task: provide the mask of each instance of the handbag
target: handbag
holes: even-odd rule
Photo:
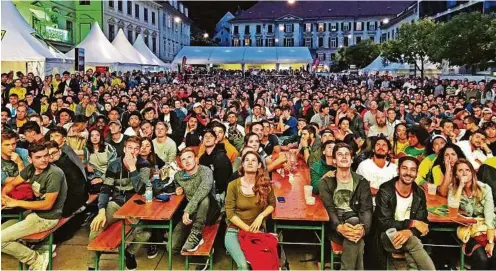
[[[15,188],[7,195],[13,199],[20,200],[30,201],[34,200],[34,193],[32,188],[30,184],[26,183],[24,183],[15,187]]]
[[[278,240],[276,236],[272,234],[268,233],[254,233],[242,230],[240,230],[238,234],[238,238],[240,245],[241,249],[243,252],[248,263],[249,262],[253,270],[279,270],[279,258],[277,246],[278,244]]]
[[[481,247],[485,247],[488,243],[487,232],[487,226],[484,221],[484,219],[477,219],[476,217],[477,223],[466,226],[459,226],[457,229],[457,237],[461,240],[463,244],[462,246],[462,250],[466,256],[471,256],[475,250]],[[467,252],[467,244],[471,238],[472,239],[476,240],[476,244],[470,247]]]

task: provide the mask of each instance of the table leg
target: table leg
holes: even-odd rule
[[[168,237],[168,245],[167,243],[168,249],[168,264],[169,270],[172,270],[172,237],[173,223],[172,219],[169,220]]]
[[[119,253],[119,270],[124,270],[125,260],[125,252],[126,234],[125,230],[126,224],[126,220],[124,219],[122,219],[121,238],[121,245]]]
[[[465,270],[465,263],[464,259],[463,246],[461,246],[460,249],[460,270]]]
[[[47,270],[52,270],[53,259],[52,258],[53,252],[52,248],[53,242],[53,233],[49,235],[48,249],[49,259]]]
[[[186,256],[185,259],[185,270],[189,270],[189,256]]]
[[[325,226],[324,222],[322,222],[321,227],[321,239],[320,237],[321,245],[321,270],[324,270],[325,268],[324,245],[325,247],[324,230],[324,226]]]

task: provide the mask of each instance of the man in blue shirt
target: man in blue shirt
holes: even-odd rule
[[[279,130],[283,132],[281,136],[290,136],[298,132],[297,126],[298,122],[296,118],[292,116],[291,115],[291,110],[289,106],[284,106],[282,109],[282,116],[279,121],[278,128]]]

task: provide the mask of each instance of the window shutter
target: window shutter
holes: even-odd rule
[[[333,30],[332,29],[332,23],[329,23],[328,26],[329,31]]]
[[[284,26],[283,31],[284,32],[286,32],[286,24],[282,25]]]
[[[357,29],[357,22],[354,22],[354,31],[358,30]]]
[[[345,30],[344,29],[344,23],[342,21],[341,26],[341,31]]]
[[[375,30],[377,30],[377,21],[374,22]]]
[[[323,24],[324,28],[324,32],[327,31],[326,28],[326,24],[325,23]]]
[[[369,24],[370,26],[370,22],[367,22],[367,29],[366,30],[368,31],[370,27]]]

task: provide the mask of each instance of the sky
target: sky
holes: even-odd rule
[[[199,28],[208,32],[212,37],[215,30],[215,26],[220,19],[229,11],[234,14],[237,10],[239,5],[240,9],[246,10],[255,4],[258,1],[182,1],[183,4],[188,7],[189,11],[189,16]]]

